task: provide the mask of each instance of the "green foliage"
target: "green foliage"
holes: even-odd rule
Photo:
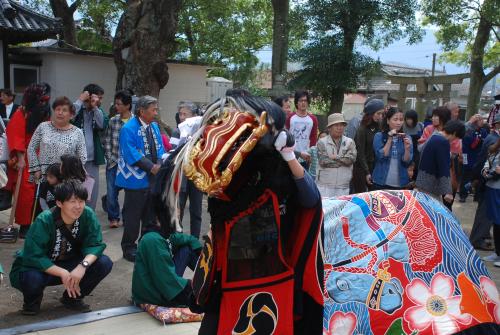
[[[362,43],[370,46],[375,50],[386,46],[395,40],[405,37],[412,43],[421,39],[422,31],[416,22],[415,13],[418,8],[417,0],[390,0],[386,1],[360,0],[322,0],[302,3],[299,7],[309,27],[309,42],[302,50],[292,53],[292,59],[303,63],[303,68],[291,83],[292,87],[304,87],[312,90],[321,95],[322,99],[331,103],[330,112],[340,111],[344,92],[355,90],[360,81],[368,78],[378,71],[380,63],[355,51],[355,43]]]
[[[53,16],[51,8],[48,0],[21,0],[18,2],[22,5],[26,6],[31,9],[41,14],[48,16]]]
[[[112,32],[117,24],[120,17],[126,5],[126,1],[116,0],[81,0],[74,18],[77,22],[77,36],[78,46],[85,50],[100,52],[111,52],[112,48]],[[23,0],[20,2],[36,11],[49,16],[54,16],[50,5],[49,0]],[[76,2],[72,1],[69,4]]]
[[[77,36],[78,44],[80,48],[87,50],[99,52],[112,52],[112,32],[116,26],[126,6],[125,2],[117,0],[83,0],[78,10],[83,15],[78,25]]]
[[[485,47],[484,64],[484,68],[488,68],[496,66],[500,63],[500,37],[495,34],[494,30],[500,31],[500,2],[496,0],[475,1],[461,0],[422,0],[422,7],[425,17],[422,24],[431,25],[435,25],[440,28],[435,34],[438,41],[446,52],[441,55],[440,60],[461,65],[469,65],[471,61],[472,47],[475,38],[477,34],[479,22],[481,18],[486,19],[491,25],[491,29],[488,42]]]
[[[340,89],[346,91],[355,90],[360,81],[364,78],[370,77],[374,73],[380,68],[379,62],[358,52],[348,50],[343,46],[341,37],[337,35],[331,36],[324,36],[310,43],[293,55],[294,59],[302,63],[303,69],[298,72],[296,77],[290,82],[291,88],[306,87],[328,100],[332,91]]]
[[[218,74],[228,77],[234,81],[236,85],[245,85],[253,79],[255,66],[259,63],[255,53],[260,49],[270,44],[272,40],[272,27],[273,15],[270,1],[266,0],[186,0],[179,16],[179,32],[178,36],[179,48],[176,58],[224,66],[225,70],[217,69]]]
[[[97,33],[91,29],[81,29],[77,31],[77,40],[79,48],[90,51],[105,53],[112,53],[112,40],[101,35]]]
[[[90,30],[107,37],[111,37],[113,29],[117,25],[126,5],[124,1],[114,0],[83,0],[78,9],[78,10],[82,15],[80,22],[81,28]]]

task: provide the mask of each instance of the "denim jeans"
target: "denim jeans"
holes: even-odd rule
[[[37,301],[41,301],[45,287],[50,286],[61,285],[62,283],[60,277],[53,276],[41,271],[33,269],[33,270],[24,271],[19,273],[21,290],[24,296],[24,304],[31,304]],[[80,282],[80,288],[81,296],[78,298],[82,298],[90,294],[97,285],[108,275],[112,268],[113,264],[109,257],[105,255],[101,255],[92,265],[89,266]],[[65,269],[71,272],[79,263],[84,257],[55,262],[56,265]],[[67,296],[66,290],[63,295]]]
[[[106,198],[107,204],[108,221],[116,220],[120,220],[120,206],[118,200],[118,195],[121,188],[115,185],[115,182],[117,170],[117,165],[110,169],[106,169],[107,194]]]
[[[194,270],[196,266],[198,259],[198,255],[188,246],[184,246],[175,251],[173,256],[173,260],[175,267],[176,274],[181,277],[183,276],[185,271],[186,267],[188,267],[192,270]]]

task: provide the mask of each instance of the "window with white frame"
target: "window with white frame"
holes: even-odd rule
[[[10,70],[11,88],[16,94],[21,95],[24,91],[26,87],[33,83],[39,82],[39,66],[24,65],[16,64],[10,64]]]

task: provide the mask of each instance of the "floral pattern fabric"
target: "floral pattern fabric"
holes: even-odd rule
[[[203,314],[192,313],[189,308],[177,307],[166,307],[149,304],[141,304],[140,307],[146,312],[165,324],[174,323],[199,322],[203,319]]]
[[[325,234],[324,239],[325,268],[324,275],[324,313],[323,324],[324,334],[404,335],[415,334],[453,334],[483,323],[493,326],[500,324],[500,299],[498,291],[485,266],[469,242],[455,216],[436,200],[426,194],[414,191],[377,191],[323,200]]]

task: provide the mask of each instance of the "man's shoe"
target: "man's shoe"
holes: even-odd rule
[[[23,304],[23,309],[22,307],[21,313],[22,315],[33,316],[38,314],[40,310],[40,303],[34,303],[30,304]]]
[[[459,201],[461,203],[465,203],[466,202],[466,198],[460,198]]]
[[[130,262],[135,263],[135,259],[136,257],[135,253],[124,253],[123,256],[124,259]],[[500,261],[500,258],[499,259]]]
[[[119,228],[120,226],[120,221],[118,220],[113,220],[109,221],[109,227],[112,228]]]
[[[82,298],[69,298],[65,296],[63,296],[60,300],[60,301],[66,308],[71,310],[76,311],[83,313],[91,312],[91,309],[89,305],[84,303]]]
[[[485,261],[492,262],[500,262],[500,255],[499,257],[496,253],[492,253],[491,255],[483,257],[484,262]]]
[[[474,249],[488,251],[493,251],[494,249],[494,248],[491,244],[484,242],[483,243],[479,245],[475,245],[474,248]]]

